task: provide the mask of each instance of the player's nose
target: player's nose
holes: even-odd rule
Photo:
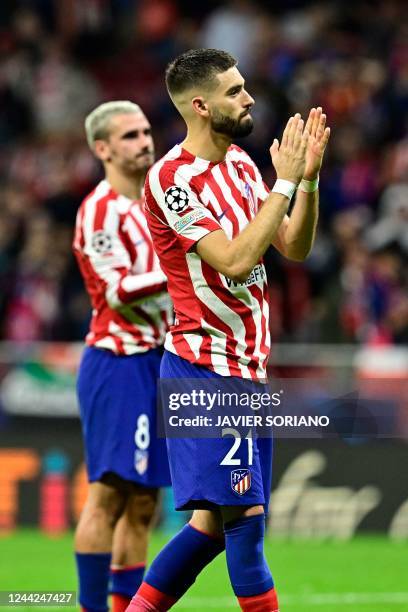
[[[144,150],[144,149],[148,150],[151,148],[152,144],[152,140],[151,136],[147,135],[143,135],[140,140],[139,142],[142,149]]]
[[[255,103],[255,101],[245,89],[245,95],[246,95],[244,103],[244,106],[247,108],[251,108]]]

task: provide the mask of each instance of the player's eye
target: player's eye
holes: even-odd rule
[[[138,138],[139,134],[138,130],[135,130],[125,133],[122,138],[125,139],[129,139]]]
[[[150,128],[148,128],[144,130],[144,135],[149,136],[150,136],[152,132]]]
[[[227,92],[227,95],[233,97],[237,95],[241,92],[242,88],[242,86],[238,86],[233,88]]]

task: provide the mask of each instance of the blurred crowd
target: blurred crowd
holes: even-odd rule
[[[89,303],[70,250],[75,213],[82,199],[101,177],[101,169],[87,148],[83,130],[84,115],[100,102],[115,99],[128,99],[139,102],[152,123],[158,157],[183,138],[184,127],[165,91],[163,73],[167,62],[186,49],[203,46],[228,49],[237,59],[254,100],[255,132],[241,144],[252,155],[270,186],[275,181],[268,150],[274,136],[279,136],[288,117],[296,111],[306,115],[311,106],[323,105],[333,132],[321,178],[321,217],[315,249],[304,265],[286,262],[274,251],[267,255],[271,302],[270,322],[273,341],[354,342],[369,344],[400,344],[408,341],[408,14],[405,3],[396,0],[303,2],[209,1],[204,3],[170,0],[1,0],[0,13],[0,338],[24,342],[35,340],[78,340],[84,337],[89,319]]]

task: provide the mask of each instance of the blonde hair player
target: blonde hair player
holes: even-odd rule
[[[156,438],[156,381],[163,351],[162,347],[172,312],[166,281],[154,251],[143,208],[143,186],[146,174],[154,159],[154,147],[150,123],[139,106],[129,101],[114,101],[100,105],[86,118],[85,129],[89,147],[104,166],[105,177],[83,201],[78,211],[73,247],[92,306],[92,318],[78,374],[77,386],[89,484],[88,497],[76,530],[75,547],[79,584],[79,601],[83,610],[96,611],[108,610],[108,582],[113,598],[113,612],[122,612],[142,580],[145,567],[149,528],[156,508],[159,488],[171,484],[164,441]]]

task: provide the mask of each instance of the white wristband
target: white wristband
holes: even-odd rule
[[[299,189],[304,192],[309,193],[315,192],[318,188],[319,184],[319,176],[317,176],[317,178],[311,181],[304,179],[302,179],[299,185]]]
[[[297,186],[296,184],[290,181],[283,179],[277,179],[272,189],[272,192],[279,193],[291,199],[293,195],[296,190]]]

